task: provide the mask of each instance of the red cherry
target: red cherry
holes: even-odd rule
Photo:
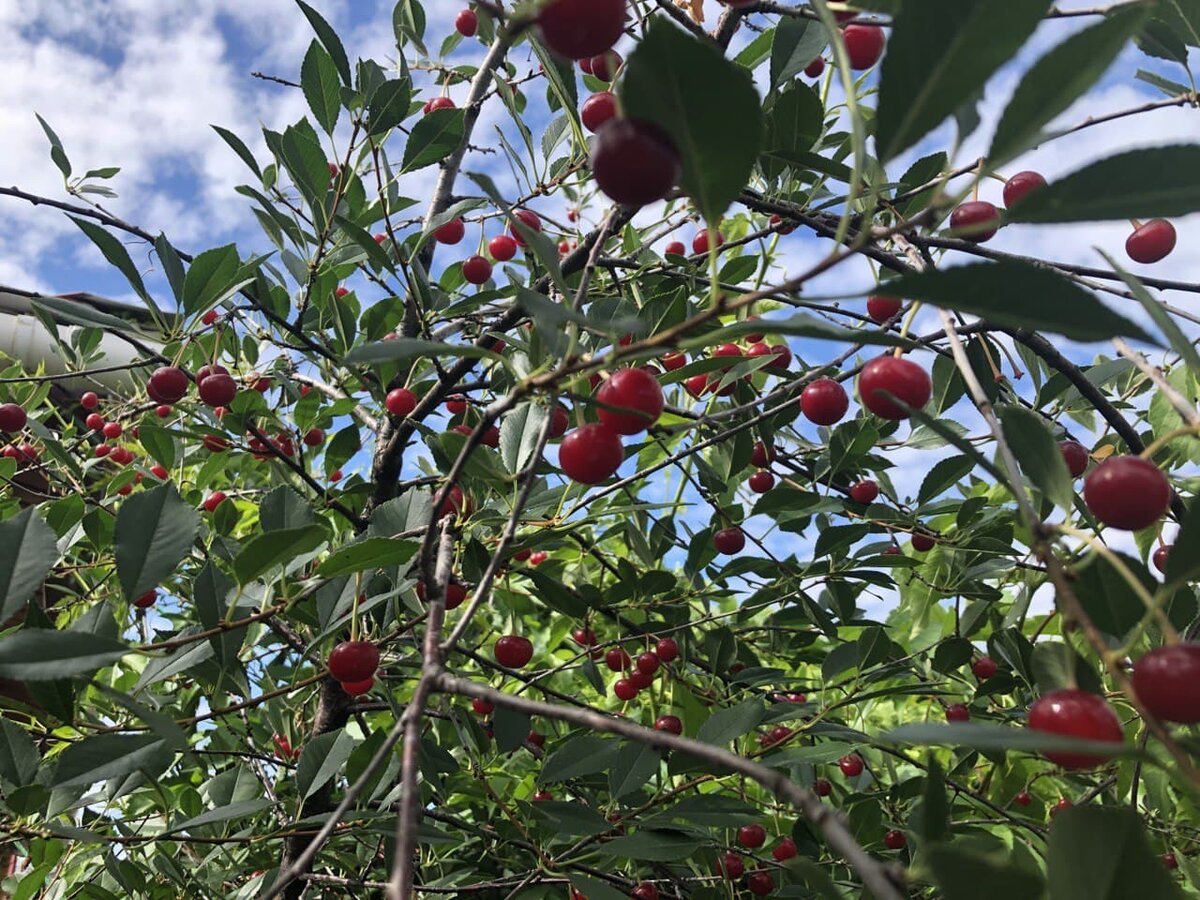
[[[1058,443],[1069,472],[1072,478],[1078,478],[1087,468],[1090,458],[1088,451],[1080,444],[1074,441],[1064,441]]]
[[[902,299],[880,295],[873,295],[868,298],[867,305],[867,311],[870,318],[877,323],[881,324],[889,320],[899,313],[902,307]]]
[[[748,481],[750,489],[756,493],[765,493],[773,488],[775,481],[773,474],[770,471],[760,470],[751,475]]]
[[[1200,643],[1182,643],[1154,649],[1142,656],[1135,664],[1132,679],[1133,686],[1138,698],[1150,713],[1161,720],[1182,724],[1194,724],[1200,721]]]
[[[770,352],[775,358],[768,364],[768,368],[777,369],[787,369],[792,359],[792,354],[790,348],[785,345],[770,345]]]
[[[147,392],[154,402],[169,403],[174,404],[184,397],[187,391],[189,382],[187,375],[183,370],[175,367],[162,367],[153,372],[147,384]]]
[[[822,778],[818,778],[814,781],[813,790],[819,797],[827,797],[831,795],[832,791],[832,784],[828,779]]]
[[[134,601],[134,605],[140,609],[146,609],[156,604],[158,594],[157,590],[151,590],[139,597]]]
[[[539,747],[543,747],[546,739],[545,735],[540,733],[535,730],[531,730],[527,736],[526,743]]]
[[[885,38],[882,28],[872,25],[851,24],[843,28],[843,36],[852,69],[859,71],[871,68],[881,58],[885,45]]]
[[[602,424],[590,423],[579,427],[564,437],[559,450],[559,465],[570,480],[585,484],[596,484],[605,480],[615,473],[623,461],[624,451],[618,434]]]
[[[227,495],[221,491],[215,491],[206,498],[203,502],[203,507],[207,512],[212,513],[227,499]]]
[[[1163,865],[1169,870],[1174,870],[1178,868],[1178,861],[1175,854],[1167,852],[1161,855],[1160,859],[1161,859]]]
[[[1161,545],[1152,553],[1152,562],[1156,569],[1161,573],[1166,573],[1168,560],[1171,549],[1171,545]]]
[[[707,231],[700,231],[694,236],[692,244],[693,253],[698,255],[709,253],[709,244]],[[724,237],[718,230],[717,235],[717,247],[724,245]]]
[[[462,268],[464,279],[469,283],[475,285],[481,285],[487,282],[491,277],[493,268],[490,262],[483,256],[476,255],[469,258],[463,263]]]
[[[615,409],[599,408],[597,413],[600,422],[618,434],[631,435],[644,430],[658,420],[664,408],[664,400],[661,387],[656,378],[641,368],[617,370],[602,384],[596,394],[597,401]]]
[[[539,216],[531,210],[522,209],[514,210],[514,216],[526,227],[534,232],[542,232],[542,224]],[[510,223],[510,232],[514,240],[519,247],[526,247],[526,242],[515,225]]]
[[[884,837],[884,843],[887,848],[893,850],[899,850],[904,848],[907,843],[907,838],[904,832],[892,829],[888,831]]]
[[[169,476],[168,470],[163,466],[159,464],[156,464],[150,468],[150,473],[159,480],[166,480]]]
[[[613,686],[613,690],[616,697],[621,700],[627,702],[632,700],[637,696],[639,689],[636,683],[630,678],[621,678],[616,681]]]
[[[478,26],[478,18],[475,12],[468,9],[459,12],[455,20],[455,27],[459,34],[465,37],[471,37],[475,36]]]
[[[826,63],[823,57],[818,56],[813,61],[808,64],[804,70],[804,74],[810,78],[817,78],[822,75],[826,67]]]
[[[343,473],[341,469],[337,469],[329,475],[329,479],[331,483],[336,483],[340,481],[343,477]]]
[[[1111,706],[1101,696],[1078,689],[1060,689],[1043,695],[1030,706],[1028,725],[1032,730],[1069,737],[1119,744],[1124,740],[1121,724]],[[1067,751],[1043,751],[1044,757],[1066,769],[1079,769],[1090,768],[1106,761],[1109,756]]]
[[[495,449],[499,447],[500,434],[498,428],[493,425],[485,429],[481,437],[480,442],[485,446]]]
[[[543,551],[536,551],[531,554],[529,561],[531,566],[537,566],[544,562],[548,558],[548,554]]]
[[[228,449],[228,443],[223,437],[213,434],[206,434],[202,439],[202,443],[206,449],[213,453],[222,452]]]
[[[1139,457],[1125,455],[1108,458],[1089,474],[1084,483],[1084,499],[1088,508],[1099,521],[1116,528],[1133,531],[1151,526],[1165,514],[1170,504],[1171,489],[1165,474],[1152,463]]]
[[[511,260],[516,254],[518,248],[515,240],[511,237],[507,235],[500,235],[491,239],[488,246],[488,252],[494,259],[501,262]]]
[[[118,438],[123,432],[123,426],[118,422],[108,422],[102,427],[102,432],[106,438],[113,439]]]
[[[412,391],[406,388],[401,387],[390,390],[385,399],[385,407],[390,414],[397,417],[406,417],[414,411],[417,405],[417,397]]]
[[[448,245],[455,245],[459,243],[465,235],[465,226],[461,218],[455,218],[438,228],[433,232],[434,238],[440,243]]]
[[[755,896],[765,896],[771,893],[775,887],[775,883],[773,877],[769,871],[759,869],[747,875],[746,885]]]
[[[778,231],[782,235],[788,235],[795,231],[796,226],[790,223],[785,224],[781,216],[777,215],[772,215],[769,220],[769,225]]]
[[[1057,816],[1060,813],[1070,808],[1074,805],[1072,801],[1064,797],[1058,800],[1055,805],[1051,808],[1050,813],[1051,817]]]
[[[975,243],[983,243],[994,237],[1000,225],[999,210],[988,201],[968,201],[957,207],[952,213],[950,219],[950,227],[957,237]]]
[[[850,495],[851,499],[858,503],[867,504],[871,503],[878,497],[879,491],[878,484],[872,480],[863,480],[854,484],[850,489]]]
[[[913,408],[922,409],[928,402],[932,394],[932,385],[928,374],[917,364],[909,360],[886,355],[872,359],[863,368],[858,380],[859,397],[865,407],[880,418],[891,420],[900,420],[909,417],[908,412],[882,393],[886,391]]]
[[[625,27],[626,0],[553,0],[544,5],[538,17],[539,35],[543,44],[558,55],[573,60],[594,57],[611,49],[621,36]]]
[[[686,248],[682,241],[673,241],[668,243],[664,249],[664,254],[682,256],[686,255]]]
[[[995,676],[998,670],[998,664],[989,656],[985,655],[974,661],[971,668],[974,675],[981,680],[987,680]]]
[[[636,661],[636,669],[646,675],[654,675],[658,670],[661,664],[661,660],[654,652],[650,651],[639,655]]]
[[[226,374],[213,374],[198,382],[198,393],[201,400],[210,407],[228,406],[237,395],[237,383],[232,377]]]
[[[609,198],[622,205],[639,207],[664,198],[675,185],[681,175],[681,161],[678,151],[669,137],[657,126],[641,120],[614,118],[606,122],[596,133],[591,152],[591,170],[598,186]]]
[[[325,435],[323,430],[319,428],[311,428],[303,435],[303,442],[306,446],[313,447],[317,447],[324,443]]]
[[[740,527],[735,526],[719,530],[713,534],[713,544],[718,553],[726,555],[733,555],[739,553],[744,547],[746,542],[745,535]]]
[[[573,630],[572,635],[572,639],[579,645],[588,647],[595,646],[598,642],[597,635],[590,629],[585,629],[581,627]]]
[[[1031,171],[1022,171],[1011,177],[1005,184],[1003,190],[1003,199],[1005,207],[1010,209],[1023,198],[1031,193],[1047,186],[1045,178],[1037,172]]]
[[[715,875],[722,876],[731,881],[737,881],[744,873],[744,862],[738,854],[731,852],[726,852],[717,858],[714,864],[713,871]]]
[[[335,289],[335,297],[339,299],[346,297],[349,294],[349,290],[344,287],[340,286]]]
[[[613,49],[605,53],[594,56],[590,61],[590,74],[603,82],[611,82],[623,63],[623,57]]]
[[[528,639],[515,635],[505,635],[498,640],[494,646],[494,656],[501,665],[511,669],[518,669],[523,667],[531,661],[533,654],[533,645]]]
[[[632,661],[628,653],[622,647],[613,647],[608,650],[605,655],[605,660],[606,664],[611,671],[618,672],[629,670],[632,666]]]
[[[99,396],[94,392],[88,391],[83,394],[80,399],[80,404],[83,409],[88,410],[92,410],[96,409],[99,403]]]
[[[862,758],[857,754],[850,754],[841,758],[838,763],[841,770],[846,777],[856,777],[862,774],[865,767]]]
[[[1032,803],[1032,796],[1026,791],[1019,791],[1014,797],[1014,801],[1018,806],[1027,807]]]
[[[341,682],[341,688],[348,696],[360,696],[366,694],[373,688],[375,682],[374,675],[362,680],[351,682]]]
[[[534,802],[545,802],[553,799],[553,796],[551,792],[543,790],[539,790],[532,795],[531,800]]]
[[[791,837],[784,837],[780,841],[772,850],[772,856],[778,861],[782,862],[792,858],[798,855],[798,849],[794,841]]]
[[[94,455],[98,458],[102,458],[108,456],[113,448],[106,444],[99,444],[94,449]],[[5,449],[5,456],[11,458],[17,458],[20,452],[14,447],[9,447]]]
[[[650,687],[653,683],[653,676],[639,669],[636,668],[629,674],[628,679],[639,691]]]
[[[647,882],[642,882],[635,886],[630,895],[637,900],[658,900],[659,896],[659,892],[657,888],[654,884]]]
[[[970,720],[970,710],[965,704],[957,703],[946,706],[945,715],[948,722],[966,722]]]
[[[327,663],[331,675],[338,681],[344,683],[361,682],[373,676],[379,666],[380,652],[373,642],[362,640],[340,642],[330,654]]]
[[[802,412],[806,418],[818,425],[828,426],[836,423],[842,419],[848,410],[849,400],[846,392],[840,383],[828,378],[820,378],[808,384],[801,393],[800,402]]]
[[[85,422],[86,426],[92,430],[98,431],[102,430],[105,424],[104,418],[99,413],[91,413],[86,417]],[[1,430],[8,430],[6,429],[0,429]]]
[[[670,663],[679,657],[679,650],[677,642],[672,638],[662,638],[656,643],[654,651],[660,661],[664,663]]]
[[[1141,225],[1126,239],[1126,253],[1133,261],[1144,264],[1156,263],[1171,253],[1175,247],[1177,238],[1175,228],[1169,221],[1162,219],[1155,219]]]
[[[767,468],[774,459],[774,454],[773,450],[769,450],[762,441],[757,441],[752,449],[751,464],[758,468]]]
[[[936,542],[933,536],[921,531],[916,531],[911,536],[911,542],[914,550],[918,552],[927,552],[935,546]]]
[[[740,827],[737,833],[737,840],[741,845],[750,849],[756,849],[764,845],[766,838],[766,833],[764,827],[758,824],[750,824]]]
[[[665,715],[659,717],[653,725],[656,730],[664,731],[678,736],[682,734],[683,729],[683,725],[681,721],[677,716],[671,715]]]
[[[451,109],[455,108],[455,103],[451,98],[444,96],[431,99],[427,104],[424,110],[425,114],[441,109]]]
[[[218,364],[209,364],[201,367],[196,373],[195,378],[197,385],[212,375],[221,374],[228,375],[229,373],[226,368]]]
[[[595,133],[607,122],[615,116],[617,111],[615,95],[607,91],[602,91],[592,95],[586,100],[580,110],[581,120],[589,132]]]

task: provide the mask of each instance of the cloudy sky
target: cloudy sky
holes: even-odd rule
[[[60,135],[77,172],[103,166],[123,167],[111,184],[120,197],[102,202],[112,212],[151,231],[165,231],[177,246],[192,252],[236,239],[246,253],[264,247],[246,203],[233,189],[248,172],[209,126],[216,123],[240,135],[263,156],[259,128],[281,129],[306,113],[301,92],[252,77],[258,71],[295,80],[313,31],[291,0],[201,0],[3,0],[0,6],[0,130],[4,135],[0,184],[66,200],[60,176],[49,160],[47,142],[33,114],[40,113]],[[129,287],[107,267],[94,247],[59,213],[0,196],[0,285],[54,292],[83,290],[125,298]],[[1196,111],[1177,107],[1084,131],[1031,153],[1011,169],[1036,168],[1052,179],[1115,150],[1196,139]],[[1102,264],[1096,245],[1120,255],[1128,225],[1111,223],[1047,227],[1021,226],[1004,230],[991,246],[1078,263]],[[390,0],[313,0],[341,34],[350,57],[374,58],[386,66],[395,57]],[[1181,81],[1187,76],[1130,48],[1096,89],[1061,118],[1065,125],[1163,96],[1133,77],[1138,68],[1149,68]],[[973,159],[987,146],[990,131],[1025,66],[1089,20],[1069,19],[1045,23],[1019,59],[991,81],[982,108],[984,127],[959,150],[959,162]],[[1166,277],[1200,280],[1200,258],[1195,249],[1200,216],[1179,221],[1179,249],[1153,272]],[[463,5],[453,0],[428,0],[427,44],[436,51]],[[873,275],[865,264],[845,267],[813,288],[819,293],[866,292]],[[821,257],[829,247],[797,230],[783,245],[785,266],[793,272]],[[913,490],[931,462],[917,450],[896,453],[901,490]],[[893,179],[913,160],[951,141],[949,125],[890,167]],[[504,186],[513,184],[498,155],[474,159],[467,167],[492,171]],[[470,40],[455,48],[447,62],[458,64],[479,60],[482,46]],[[412,176],[401,192],[416,198],[428,192],[432,169]],[[503,124],[502,109],[488,108],[478,132],[482,142]],[[527,46],[514,56],[520,73],[532,70]],[[982,196],[1000,203],[1000,183],[988,182]],[[1095,0],[1063,0],[1061,9],[1096,6]],[[710,23],[719,15],[717,0],[707,0]],[[529,122],[536,132],[547,119],[535,111]],[[545,212],[562,213],[558,201],[547,201]],[[1097,347],[1071,351],[1088,360]],[[1169,298],[1188,307],[1190,294]],[[450,92],[460,100],[466,88],[460,86]]]

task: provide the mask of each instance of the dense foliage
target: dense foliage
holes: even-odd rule
[[[30,297],[72,378],[3,365],[0,519],[0,850],[20,865],[2,884],[16,898],[360,896],[654,897],[1166,898],[1200,893],[1197,599],[1200,513],[1193,511],[1198,442],[1196,317],[1172,297],[1200,286],[1129,273],[1175,249],[1174,218],[1200,209],[1200,144],[1127,150],[1050,180],[1016,169],[1025,152],[1083,128],[1129,129],[1156,110],[1195,105],[1187,48],[1200,46],[1200,3],[1148,0],[1068,16],[1046,0],[870,0],[859,3],[727,1],[719,20],[703,22],[703,3],[609,0],[396,4],[394,60],[354,60],[321,13],[297,0],[315,39],[278,90],[303,92],[310,115],[259,140],[216,129],[249,172],[239,193],[263,228],[254,248],[185,249],[92,203],[117,170],[74,175],[69,148],[43,123],[70,200],[57,200],[145,304],[122,315],[77,298]],[[1135,219],[1126,248],[1102,247],[1090,268],[993,249],[1022,227]],[[955,151],[980,127],[982,89],[1037,32],[1044,38],[978,161]],[[1061,115],[1104,78],[1135,79],[1153,96],[1133,108],[1065,126]],[[112,341],[136,355],[113,380]]]

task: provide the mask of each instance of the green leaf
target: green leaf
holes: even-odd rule
[[[891,160],[921,139],[982,89],[991,75],[1012,58],[1036,28],[1051,5],[1051,0],[1010,0],[1001,4],[991,0],[922,0],[916,3],[904,3],[896,14],[882,66],[876,140],[880,160]]]
[[[965,456],[953,456],[939,461],[931,467],[923,480],[918,493],[918,504],[923,505],[956,484],[975,468],[975,461]]]
[[[771,320],[769,324],[770,333],[775,334],[843,342],[853,344],[858,343],[885,346],[908,346],[908,342],[896,335],[882,332],[876,328],[854,330],[842,328],[828,323],[808,314],[796,314],[785,319]],[[762,331],[764,327],[762,322],[743,320],[695,337],[682,340],[679,345],[682,349],[693,349],[711,346],[749,334]]]
[[[0,677],[31,681],[55,680],[93,672],[120,659],[129,652],[129,647],[122,642],[92,633],[34,628],[26,628],[0,638]]]
[[[432,518],[432,496],[427,492],[409,491],[399,497],[389,500],[375,508],[371,515],[370,534],[381,536],[391,536],[426,526]]]
[[[529,463],[538,447],[540,436],[549,415],[547,410],[542,404],[526,403],[504,416],[500,428],[500,447],[501,457],[508,471],[514,473],[522,471]]]
[[[131,321],[120,317],[99,311],[87,304],[60,297],[36,296],[31,301],[35,311],[42,313],[54,322],[73,324],[113,331],[117,333],[136,333],[137,329]]]
[[[1122,637],[1139,624],[1146,611],[1144,603],[1107,558],[1093,551],[1084,556],[1076,570],[1076,587],[1080,602],[1096,627],[1108,635]],[[1140,560],[1114,550],[1116,556],[1152,596],[1159,584]]]
[[[41,758],[36,746],[28,734],[13,722],[5,718],[0,719],[0,779],[18,787],[30,784],[37,772]]]
[[[572,887],[588,900],[627,900],[627,894],[618,890],[608,883],[601,880],[572,872],[569,876]]]
[[[503,706],[495,708],[492,717],[492,721],[497,750],[502,753],[508,753],[522,746],[528,736],[531,729],[531,721],[529,715]]]
[[[950,831],[950,805],[946,792],[945,774],[933,753],[927,756],[927,769],[921,809],[921,833],[924,840],[931,842],[943,840]]]
[[[971,852],[952,846],[935,846],[930,849],[929,861],[943,900],[1039,900],[1044,894],[1044,886],[1041,878],[1035,873],[1021,869],[1003,859]]]
[[[233,570],[239,584],[246,585],[277,566],[284,565],[297,557],[317,549],[326,539],[326,530],[319,525],[314,524],[296,528],[268,531],[255,536],[246,542],[233,561]]]
[[[1041,58],[1021,79],[998,124],[989,153],[989,165],[999,166],[1039,142],[1041,130],[1088,90],[1106,71],[1128,41],[1139,29],[1146,16],[1146,8],[1131,4],[1122,10],[1115,11],[1096,25],[1072,36]]]
[[[37,511],[32,507],[24,510],[14,517],[0,523],[0,622],[7,622],[24,609],[29,600],[42,584],[57,561],[59,555],[54,531],[48,526]]]
[[[326,133],[332,135],[336,127],[341,109],[340,94],[341,87],[337,67],[330,55],[317,40],[313,40],[304,58],[301,69],[301,86],[307,102],[315,117]]]
[[[1143,754],[1132,745],[1068,738],[1026,728],[1017,728],[987,723],[953,723],[947,724],[915,723],[898,727],[882,737],[882,741],[900,744],[966,747],[982,750],[1037,752],[1045,750],[1090,752],[1102,756],[1138,756]]]
[[[663,758],[654,747],[634,741],[627,741],[620,748],[609,774],[609,785],[612,796],[619,799],[638,790],[658,772]]]
[[[232,244],[208,250],[198,255],[191,263],[184,278],[182,304],[185,312],[192,314],[214,306],[236,284],[241,265],[236,246]]]
[[[541,770],[541,780],[547,783],[568,780],[605,771],[610,767],[617,751],[617,744],[614,740],[591,735],[580,735],[571,738],[544,760]]]
[[[317,571],[321,577],[328,578],[356,572],[390,567],[402,565],[412,558],[418,548],[417,542],[381,536],[368,537],[340,548],[326,558]]]
[[[1077,687],[1097,693],[1103,693],[1103,684],[1094,669],[1067,644],[1060,641],[1040,641],[1034,645],[1030,666],[1038,692],[1043,694],[1060,689]]]
[[[315,514],[309,503],[293,489],[284,484],[269,491],[260,504],[260,523],[265,531],[300,528],[313,522]]]
[[[76,785],[85,786],[112,778],[130,774],[140,770],[151,776],[159,774],[169,765],[173,755],[163,740],[153,735],[102,734],[87,738],[71,745],[60,754],[49,787],[62,787]]]
[[[1160,302],[1155,299],[1144,286],[1139,278],[1126,270],[1109,254],[1100,249],[1101,255],[1127,285],[1134,296],[1141,304],[1167,339],[1172,349],[1179,354],[1191,372],[1200,374],[1200,355],[1191,341]]]
[[[799,82],[776,96],[767,117],[763,151],[766,158],[763,163],[764,173],[770,178],[778,178],[786,168],[808,168],[812,162],[823,159],[810,151],[820,136],[824,123],[824,109],[816,92],[806,84]]]
[[[427,341],[415,338],[400,338],[390,341],[383,341],[362,345],[347,355],[346,362],[377,364],[423,357],[427,358],[448,356],[453,357],[500,359],[498,354],[470,344],[455,344]]]
[[[654,18],[634,51],[630,55],[619,93],[622,106],[628,116],[657,124],[673,139],[683,162],[682,185],[706,220],[715,224],[746,185],[758,155],[763,128],[761,102],[748,71],[725,57],[710,40],[693,37],[660,16]]]
[[[188,819],[173,826],[163,834],[173,834],[239,818],[247,817],[270,807],[272,801],[265,799],[253,799],[232,803],[206,812]]]
[[[532,803],[531,808],[538,818],[542,820],[552,834],[561,835],[591,836],[611,831],[613,826],[597,812],[589,807],[579,803],[550,800]]]
[[[319,735],[306,743],[299,759],[296,772],[296,784],[303,800],[308,798],[342,770],[357,744],[354,739],[344,728],[340,730]]]
[[[668,862],[679,862],[692,855],[701,845],[701,840],[683,832],[642,829],[634,833],[616,838],[600,846],[599,851],[602,855],[628,859]]]
[[[71,178],[72,168],[60,139],[56,133],[40,115],[41,114],[34,113],[51,146],[51,159],[62,174],[64,179]]]
[[[139,272],[123,243],[104,228],[94,223],[71,215],[70,218],[89,238],[101,251],[107,261],[121,272],[139,297],[155,317],[159,317],[161,313],[148,293]]]
[[[312,26],[318,38],[330,55],[345,86],[351,87],[353,83],[350,65],[343,46],[336,33],[324,18],[307,3],[302,0],[295,0]]]
[[[1068,511],[1072,508],[1074,494],[1071,477],[1057,442],[1046,424],[1038,414],[1023,407],[1012,405],[996,407],[1006,439],[1025,475],[1052,501],[1061,508]]]
[[[753,729],[761,722],[765,713],[765,707],[760,699],[750,699],[729,708],[720,710],[715,713],[700,726],[696,736],[699,741],[719,746],[724,746]]]
[[[1152,851],[1139,814],[1134,810],[1090,804],[1070,808],[1056,816],[1050,829],[1046,855],[1050,900],[1123,900],[1140,897],[1168,900],[1182,896],[1172,877]]]
[[[258,177],[262,178],[262,172],[254,156],[244,142],[235,133],[216,125],[211,125],[213,129],[234,151]]]
[[[1083,287],[1053,272],[1021,262],[1007,260],[981,263],[906,275],[880,283],[875,293],[926,301],[942,308],[977,315],[994,324],[1057,333],[1079,341],[1098,341],[1124,335],[1155,344],[1154,339],[1133,322],[1112,311]]]
[[[126,598],[131,601],[160,585],[165,578],[177,570],[179,564],[190,551],[199,531],[201,521],[197,511],[183,502],[173,484],[167,483],[150,490],[132,495],[122,503],[116,518],[114,545],[117,574]]]
[[[822,23],[816,20],[786,16],[781,18],[775,31],[771,51],[770,67],[772,88],[777,88],[794,78],[822,53],[828,43],[828,34]]]
[[[1200,181],[1193,176],[1200,167],[1200,144],[1148,148],[1130,151],[1103,159],[1029,194],[1006,214],[1009,222],[1049,223],[1141,219],[1182,216],[1200,209]]]
[[[378,136],[398,125],[407,117],[411,100],[411,85],[408,78],[389,80],[378,87],[372,96],[368,108],[368,118],[369,132],[371,136]]]
[[[440,162],[452,153],[461,144],[465,134],[464,109],[437,109],[423,116],[414,126],[406,144],[402,166],[402,173],[408,173]]]

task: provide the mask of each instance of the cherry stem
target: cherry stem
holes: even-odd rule
[[[906,338],[915,320],[915,317],[922,305],[921,301],[915,301],[908,311],[902,323],[900,334],[901,339]],[[894,358],[900,358],[904,352],[904,347],[898,345],[893,352]]]

